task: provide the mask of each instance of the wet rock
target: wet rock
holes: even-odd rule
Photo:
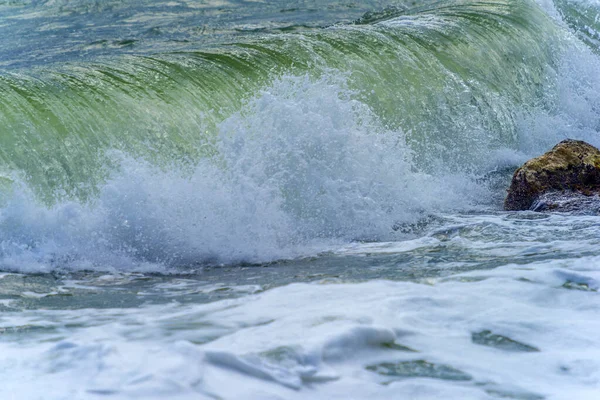
[[[598,194],[586,195],[576,192],[567,191],[563,192],[551,192],[543,194],[537,198],[530,208],[531,210],[541,212],[567,212],[579,215],[600,215],[600,197]]]
[[[366,369],[384,376],[399,378],[429,378],[445,380],[460,381],[467,381],[472,379],[472,376],[451,366],[443,364],[437,364],[431,363],[425,360],[413,360],[411,361],[402,361],[394,363],[390,362],[385,362],[378,364],[366,366]]]
[[[508,337],[496,334],[488,330],[484,330],[482,331],[472,333],[472,342],[480,345],[497,348],[502,350],[516,352],[540,352],[538,348],[519,342]]]
[[[600,193],[600,150],[583,141],[567,139],[561,142],[548,152],[541,156],[528,161],[514,173],[513,178],[504,205],[504,210],[527,210],[534,209],[538,211],[585,211],[593,203]]]

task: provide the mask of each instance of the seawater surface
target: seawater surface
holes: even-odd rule
[[[563,138],[581,139],[600,146],[599,4],[593,1],[463,0],[402,2],[390,1],[180,1],[0,0],[0,223],[0,397],[8,399],[366,399],[597,399],[600,392],[600,219],[589,215],[502,211],[502,202],[512,173],[519,164],[546,151]]]

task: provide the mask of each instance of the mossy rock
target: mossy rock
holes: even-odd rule
[[[588,196],[600,193],[600,150],[583,141],[567,139],[561,142],[548,152],[541,156],[528,161],[514,173],[508,193],[504,203],[504,209],[509,211],[514,210],[529,210],[542,195],[553,192],[559,192],[581,194]]]

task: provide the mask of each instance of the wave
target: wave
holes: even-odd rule
[[[432,213],[462,211],[481,206],[494,208],[503,192],[494,186],[493,171],[523,161],[563,134],[595,142],[600,129],[598,59],[534,3],[520,0],[454,1],[388,10],[365,16],[354,23],[301,32],[260,35],[238,42],[198,51],[166,52],[150,55],[121,55],[0,75],[0,159],[3,178],[0,214],[0,269],[43,272],[58,269],[146,269],[163,271],[165,266],[269,261],[312,254],[352,240],[391,240],[402,237],[398,225],[413,223]]]
[[[414,222],[432,210],[447,208],[460,203],[464,208],[476,201],[477,188],[461,191],[473,185],[467,177],[446,175],[443,180],[414,170],[411,161],[411,152],[397,137],[398,133],[385,130],[365,105],[348,97],[351,92],[340,82],[305,77],[283,77],[254,98],[242,111],[231,116],[218,125],[220,140],[215,144],[220,157],[203,159],[192,167],[162,166],[116,151],[107,155],[118,168],[98,189],[95,198],[88,202],[63,200],[52,206],[43,206],[27,184],[16,182],[0,213],[0,261],[3,269],[22,271],[50,271],[54,269],[126,269],[161,270],[165,267],[248,262],[260,262],[311,255],[352,240],[378,240],[401,236],[394,225]]]
[[[86,198],[97,182],[106,178],[104,150],[115,149],[163,162],[177,160],[192,162],[215,153],[213,142],[218,133],[214,126],[240,109],[247,99],[282,75],[310,75],[316,78],[332,73],[348,76],[349,87],[356,91],[355,98],[368,105],[386,126],[406,132],[420,168],[431,172],[442,161],[457,170],[462,170],[487,157],[487,149],[515,142],[515,110],[519,107],[543,106],[554,86],[560,40],[555,24],[534,4],[519,0],[489,2],[448,2],[406,13],[401,16],[372,24],[335,26],[313,33],[270,35],[208,51],[157,54],[152,56],[123,56],[29,72],[4,74],[0,80],[2,141],[0,159],[6,170],[21,171],[41,195],[49,199],[60,194]]]
[[[597,4],[591,3],[586,1],[568,0],[555,0],[554,4],[560,14],[562,19],[576,34],[584,43],[586,43],[597,55],[600,51],[600,9]]]

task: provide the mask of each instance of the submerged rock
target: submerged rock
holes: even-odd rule
[[[581,212],[599,210],[600,178],[600,150],[583,141],[567,139],[561,142],[548,152],[541,156],[528,161],[514,173],[510,187],[504,205],[504,210],[569,211],[577,211]]]

